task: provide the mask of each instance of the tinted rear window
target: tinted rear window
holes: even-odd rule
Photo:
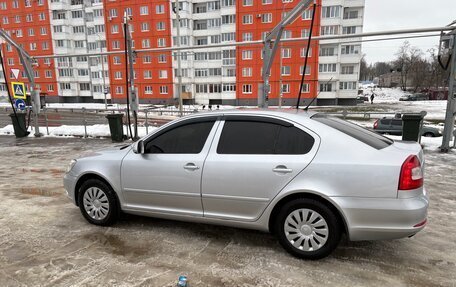
[[[374,148],[378,149],[382,149],[391,145],[393,141],[375,132],[368,130],[357,125],[337,118],[333,118],[322,115],[316,115],[312,117],[312,119],[331,127],[356,139]]]
[[[222,154],[305,154],[309,152],[314,144],[314,138],[298,128],[291,126],[286,126],[269,122],[249,121],[231,121],[227,120],[224,125],[217,149],[217,153]]]

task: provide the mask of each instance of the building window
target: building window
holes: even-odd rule
[[[167,70],[160,70],[159,73],[159,78],[162,79],[167,79],[168,77]]]
[[[322,7],[322,13],[321,17],[324,18],[340,18],[341,12],[341,6],[325,6],[327,7]]]
[[[340,82],[340,85],[339,86],[340,90],[356,90],[357,88],[357,82]]]
[[[116,24],[115,24],[111,26],[111,33],[114,34],[119,33],[119,26]]]
[[[143,39],[142,42],[142,48],[150,48],[150,40],[148,39]]]
[[[148,64],[151,63],[151,57],[150,55],[147,55],[143,56],[143,62],[144,64]]]
[[[243,85],[242,93],[243,92],[245,94],[252,94],[252,85],[250,84],[247,84]]]
[[[122,72],[120,71],[115,71],[114,76],[114,78],[118,80],[121,79],[122,79]]]
[[[123,94],[123,87],[121,86],[116,86],[116,90],[115,88],[116,92],[116,94]]]
[[[341,48],[341,53],[342,55],[355,54],[359,54],[359,52],[361,48],[359,45],[343,45]]]
[[[356,34],[356,26],[349,26],[347,27],[343,27],[342,34]]]
[[[165,22],[157,22],[156,25],[156,30],[159,31],[165,30]]]
[[[140,15],[149,15],[149,7],[147,6],[141,6],[140,9]]]
[[[341,66],[341,74],[354,74],[355,68],[353,65],[348,65],[350,66]]]
[[[321,34],[322,36],[327,35],[338,35],[339,33],[339,26],[335,25],[331,25],[329,26],[321,26]]]
[[[322,73],[335,73],[337,70],[337,64],[333,63],[335,64],[319,64],[319,72]]]
[[[273,1],[271,0],[262,0],[262,5],[265,5],[272,4]]]
[[[39,13],[39,20],[42,21],[46,20],[46,16],[44,12],[43,13]]]
[[[300,56],[304,58],[305,56],[306,58],[306,54],[307,48],[301,48],[300,51]],[[312,48],[309,48],[308,58],[309,57],[313,56],[312,55]]]
[[[158,57],[158,62],[161,63],[166,63],[167,61],[167,55],[165,54],[160,54]]]
[[[166,39],[164,38],[160,38],[156,41],[158,41],[158,47],[165,47],[166,45]]]
[[[152,71],[148,70],[147,70],[143,72],[143,75],[144,79],[152,79]]]
[[[243,6],[253,6],[253,0],[243,0]]]
[[[252,77],[252,68],[250,67],[245,67],[247,68],[243,68],[242,71],[242,76],[245,77]]]
[[[291,48],[282,48],[282,58],[291,58]]]
[[[165,7],[162,3],[162,5],[156,5],[156,14],[164,14],[165,12]]]
[[[302,20],[310,20],[312,17],[313,13],[313,9],[308,9],[304,11],[302,15]]]
[[[308,75],[312,74],[311,73],[311,68],[310,66],[306,66],[306,70],[305,74]],[[300,74],[301,76],[304,68],[304,66],[300,66]]]
[[[289,76],[291,73],[291,67],[289,66],[282,66],[281,71],[281,75],[284,76]]]
[[[54,85],[52,84],[48,84],[47,86],[47,90],[50,91],[54,91]]]
[[[253,22],[253,15],[249,14],[248,15],[244,15],[243,18],[243,19],[242,23],[245,24],[252,24]]]
[[[168,94],[168,86],[160,86],[159,90],[160,88],[160,94]]]
[[[320,92],[332,92],[333,88],[333,87],[332,83],[320,83],[319,87]]]
[[[243,50],[242,53],[242,59],[244,60],[248,60],[252,59],[253,55],[253,51],[251,50]]]
[[[112,49],[120,49],[120,42],[116,40],[117,41],[112,41]]]
[[[303,84],[301,91],[301,93],[309,93],[310,91],[310,85],[308,83],[304,83],[306,84]]]
[[[141,25],[141,32],[149,31],[150,27],[149,29],[149,22],[142,22]]]
[[[281,91],[282,89],[282,93],[290,93],[290,84],[282,84]]]
[[[253,34],[249,32],[250,33],[243,33],[242,36],[243,39],[241,40],[246,41],[252,41],[253,39]]]
[[[144,89],[145,94],[153,94],[153,91],[152,86],[145,86]]]
[[[59,85],[61,90],[71,90],[71,84],[69,83],[60,83],[60,85]]]
[[[261,15],[261,19],[262,23],[271,23],[272,21],[272,13],[266,13]]]

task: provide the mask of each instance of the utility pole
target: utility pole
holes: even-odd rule
[[[125,64],[128,65],[129,74],[125,76],[129,78],[129,85],[128,92],[130,96],[130,104],[134,119],[134,136],[132,135],[133,139],[138,139],[137,120],[137,116],[139,105],[137,92],[134,85],[134,65],[133,67],[134,57],[135,57],[132,50],[132,43],[131,34],[129,30],[129,16],[125,10],[124,16],[125,32],[127,46],[125,47],[128,54],[128,63]]]
[[[181,53],[179,49],[176,53],[177,57],[177,66],[178,64],[176,76],[178,80],[177,90],[178,94],[179,108],[180,116],[183,116],[183,110],[182,89],[182,82],[181,61]],[[176,24],[177,22],[176,30],[177,34],[176,41],[176,47],[180,48],[180,13],[179,0],[175,0],[175,3],[174,12],[176,15]]]
[[[280,45],[282,33],[285,27],[286,26],[294,21],[295,19],[301,15],[304,10],[308,8],[311,3],[316,0],[302,0],[296,4],[296,5],[271,31],[266,37],[264,41],[264,45],[262,50],[263,58],[263,86],[258,95],[258,107],[263,108],[268,108],[268,96],[270,89],[270,77],[272,64],[274,60],[275,55]]]
[[[0,36],[7,42],[14,47],[17,51],[30,85],[30,91],[32,102],[32,110],[34,114],[34,126],[35,134],[34,132],[35,137],[40,137],[41,135],[39,131],[38,117],[40,112],[41,107],[40,100],[40,90],[36,89],[35,80],[35,75],[32,66],[34,61],[30,55],[19,45],[0,27]],[[4,71],[6,78],[7,71]]]
[[[442,143],[440,148],[442,152],[448,152],[450,148],[450,142],[453,137],[453,133],[455,120],[456,110],[456,30],[454,30],[448,34],[452,36],[452,51],[450,68],[449,85],[447,105],[445,121]],[[456,142],[456,138],[452,140]]]

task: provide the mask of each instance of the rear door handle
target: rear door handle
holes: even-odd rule
[[[287,167],[283,165],[280,165],[272,169],[273,172],[280,173],[290,173],[294,170],[287,168]]]
[[[191,171],[197,170],[200,168],[193,163],[187,163],[184,167],[184,169],[189,170],[193,170]]]

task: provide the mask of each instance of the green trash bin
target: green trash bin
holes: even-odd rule
[[[403,123],[403,127],[402,140],[407,141],[413,141],[420,142],[421,138],[421,132],[424,118],[427,113],[424,111],[420,112],[422,113],[413,113],[403,114],[402,119]]]
[[[14,130],[14,131],[16,138],[20,138],[28,136],[31,133],[27,131],[26,124],[26,113],[22,113],[16,112],[17,113],[12,113],[8,115],[11,117]]]
[[[110,130],[112,142],[121,142],[124,140],[123,125],[123,114],[119,113],[121,114],[110,114],[105,117],[108,119]]]

